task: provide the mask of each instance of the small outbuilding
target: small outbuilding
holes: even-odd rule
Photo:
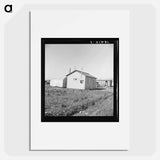
[[[59,79],[53,79],[51,80],[50,81],[50,86],[57,87],[63,87],[63,80]]]
[[[113,80],[108,80],[106,81],[107,83],[108,88],[109,87],[113,87]]]
[[[97,82],[97,87],[113,87],[113,80],[107,79],[99,79],[95,82]]]
[[[76,70],[74,70],[74,71],[66,75],[66,76],[63,83],[65,85],[63,86],[67,88],[78,89],[95,89],[96,87],[96,77],[93,76],[88,73],[82,71]]]

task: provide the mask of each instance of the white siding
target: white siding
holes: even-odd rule
[[[78,72],[75,72],[67,76],[67,88],[80,89],[85,89],[85,76]]]
[[[61,80],[53,79],[55,80],[51,80],[50,83],[51,86],[63,87],[63,80]]]

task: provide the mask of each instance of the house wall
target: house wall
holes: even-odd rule
[[[75,72],[71,74],[72,75],[67,76],[67,88],[81,89],[85,89],[85,76],[80,74],[81,73]],[[81,84],[80,81],[83,81]]]
[[[85,89],[95,89],[97,84],[96,83],[96,79],[95,78],[87,77],[86,75],[85,80]]]
[[[63,80],[63,87],[66,88],[67,86],[67,78],[66,76]]]

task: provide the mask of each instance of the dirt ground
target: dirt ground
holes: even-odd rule
[[[79,112],[79,113],[73,115],[76,116],[113,116],[113,95],[111,95],[111,96],[104,100],[102,100],[98,102],[100,104],[96,105],[95,105],[91,107],[89,107],[85,110]]]

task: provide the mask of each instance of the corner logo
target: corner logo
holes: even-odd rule
[[[8,13],[12,13],[12,5],[10,4],[8,4],[4,6],[4,11]]]

